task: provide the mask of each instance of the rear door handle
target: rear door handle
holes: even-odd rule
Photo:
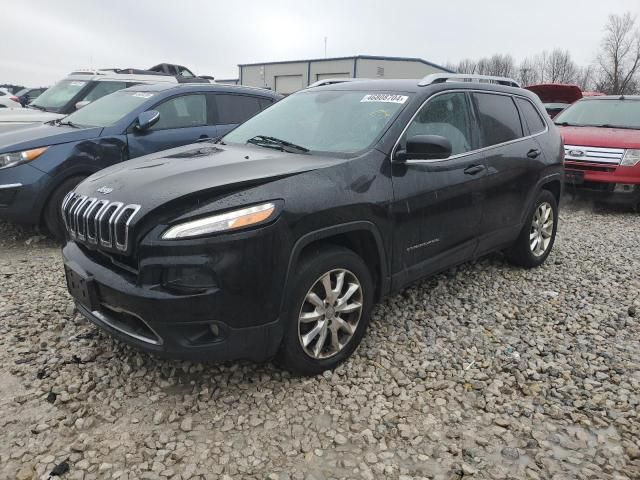
[[[532,149],[528,151],[527,156],[529,158],[534,159],[538,157],[541,153],[542,152],[538,149]]]
[[[483,165],[471,165],[464,170],[464,173],[468,175],[475,175],[485,170],[485,166]]]

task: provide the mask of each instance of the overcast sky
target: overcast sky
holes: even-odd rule
[[[50,85],[75,68],[130,67],[146,68],[161,62],[179,63],[190,67],[195,73],[212,75],[218,78],[237,78],[237,63],[324,57],[324,36],[328,37],[328,56],[348,56],[358,54],[419,57],[440,64],[468,57],[476,58],[498,52],[511,54],[517,59],[557,47],[569,49],[577,63],[590,63],[596,54],[607,14],[629,11],[640,15],[640,0],[493,0],[480,2],[473,0],[449,0],[442,2],[419,0],[374,1],[324,0],[269,1],[237,0],[214,1],[122,0],[68,0],[42,1],[20,0],[3,6],[1,17],[0,83],[15,83],[31,86]]]

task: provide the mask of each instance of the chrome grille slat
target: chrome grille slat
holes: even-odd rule
[[[105,211],[101,217],[99,227],[100,245],[105,247],[112,248],[113,246],[113,225],[114,219],[118,212],[123,206],[122,202],[113,202]],[[103,225],[102,220],[106,213],[109,213],[107,221],[106,233],[108,233],[108,240],[105,240],[105,233],[103,230]],[[113,211],[110,210],[114,207]]]
[[[70,192],[63,200],[61,209],[65,227],[72,239],[79,242],[84,242],[120,252],[126,252],[129,246],[130,230],[132,221],[142,207],[133,203],[126,205],[122,202],[100,199]]]
[[[86,240],[87,222],[87,216],[90,210],[97,199],[94,197],[87,199],[83,204],[78,214],[77,235],[79,240]]]
[[[565,145],[565,160],[576,162],[581,162],[601,164],[612,165],[619,165],[624,155],[625,149],[601,147],[594,147],[571,145]]]
[[[70,231],[72,238],[76,238],[77,234],[77,230],[76,215],[80,207],[87,197],[85,196],[79,196],[77,200],[72,204],[69,213],[69,217]]]
[[[97,244],[98,230],[98,219],[103,210],[109,205],[109,202],[105,200],[98,200],[92,207],[92,211],[88,214],[87,219],[87,240],[92,244]],[[91,234],[90,225],[94,225],[93,226],[94,235]],[[95,213],[92,218],[91,214]]]

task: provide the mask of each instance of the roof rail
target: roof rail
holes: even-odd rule
[[[443,83],[449,81],[471,82],[478,83],[490,83],[503,85],[513,87],[520,88],[520,84],[511,78],[485,75],[471,74],[459,74],[438,73],[425,76],[418,84],[418,86],[426,86],[434,84]]]
[[[367,80],[369,79],[361,78],[336,77],[334,78],[328,78],[316,81],[305,88],[312,88],[316,87],[329,85],[341,83],[351,82],[356,81]]]

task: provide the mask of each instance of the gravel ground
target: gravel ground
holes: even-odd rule
[[[543,268],[527,271],[510,267],[499,254],[446,272],[387,299],[376,308],[370,331],[354,357],[334,372],[314,378],[294,378],[272,366],[248,364],[208,365],[158,360],[117,343],[78,316],[65,290],[58,247],[30,231],[0,222],[0,478],[47,478],[56,467],[64,479],[148,479],[165,478],[248,479],[458,479],[465,477],[505,479],[640,479],[640,347],[640,296],[640,217],[632,212],[606,210],[593,213],[588,207],[571,205],[563,210],[555,250]]]

